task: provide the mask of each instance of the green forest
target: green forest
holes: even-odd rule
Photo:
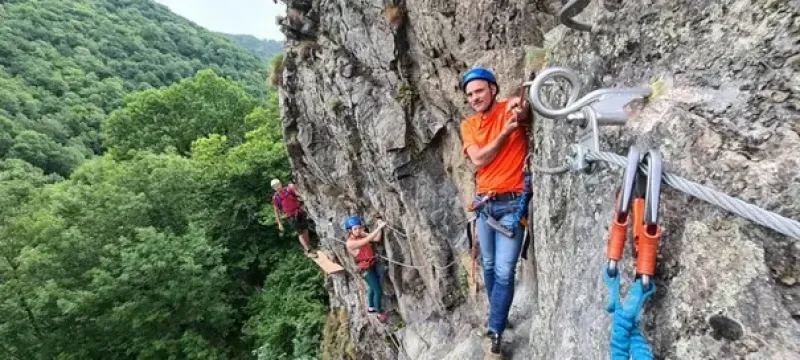
[[[235,34],[221,34],[234,41],[263,59],[268,60],[272,58],[283,50],[283,46],[282,42],[266,39],[259,39],[251,35]]]
[[[293,232],[279,233],[271,210],[269,178],[292,179],[284,144],[275,89],[269,88],[267,62],[223,35],[207,31],[148,0],[4,0],[0,2],[0,254],[0,359],[317,359],[328,304],[320,271],[303,255]]]

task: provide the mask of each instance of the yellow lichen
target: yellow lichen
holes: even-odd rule
[[[323,330],[323,335],[321,352],[323,360],[356,360],[355,349],[350,334],[348,323],[348,312],[344,309],[331,309],[327,317],[325,326]]]
[[[660,97],[666,95],[667,91],[667,86],[666,82],[661,79],[656,79],[655,81],[651,82],[650,86],[652,93],[650,97],[650,101]]]
[[[526,58],[526,67],[530,70],[538,71],[542,69],[546,66],[548,53],[546,48],[535,48],[527,53]]]

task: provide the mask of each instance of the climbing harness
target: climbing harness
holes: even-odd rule
[[[638,328],[640,312],[646,300],[654,291],[655,285],[651,278],[655,272],[658,245],[661,235],[661,229],[658,223],[658,213],[661,177],[661,154],[655,150],[646,153],[643,160],[649,164],[646,177],[639,172],[640,152],[636,147],[632,146],[629,151],[627,166],[623,174],[623,183],[618,194],[614,217],[611,223],[607,250],[608,264],[602,275],[610,293],[607,311],[613,315],[611,342],[611,355],[613,360],[627,360],[632,356],[634,360],[652,359],[652,354],[646,340]],[[635,281],[624,307],[620,301],[620,270],[619,263],[624,251],[624,246],[629,225],[633,226],[634,255],[636,259],[636,272]]]
[[[487,213],[483,212],[483,208],[489,200],[493,199],[497,195],[494,193],[488,193],[478,198],[474,199],[472,203],[467,204],[467,211],[472,212],[476,214],[475,221],[481,213],[487,217],[487,225],[497,231],[502,233],[508,237],[513,237],[513,229],[508,229],[493,217]]]

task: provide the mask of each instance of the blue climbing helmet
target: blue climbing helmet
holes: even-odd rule
[[[489,70],[482,67],[474,67],[465,73],[462,79],[461,88],[462,92],[464,92],[468,83],[474,80],[485,80],[494,85],[499,89],[495,75]]]
[[[350,231],[352,227],[357,226],[362,226],[362,222],[358,216],[351,216],[346,219],[344,224],[345,226],[346,231]]]

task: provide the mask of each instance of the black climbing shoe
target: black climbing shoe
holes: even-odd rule
[[[494,333],[490,333],[489,338],[490,336],[491,342],[491,354],[494,355],[500,355],[501,341],[501,336],[498,334]]]

